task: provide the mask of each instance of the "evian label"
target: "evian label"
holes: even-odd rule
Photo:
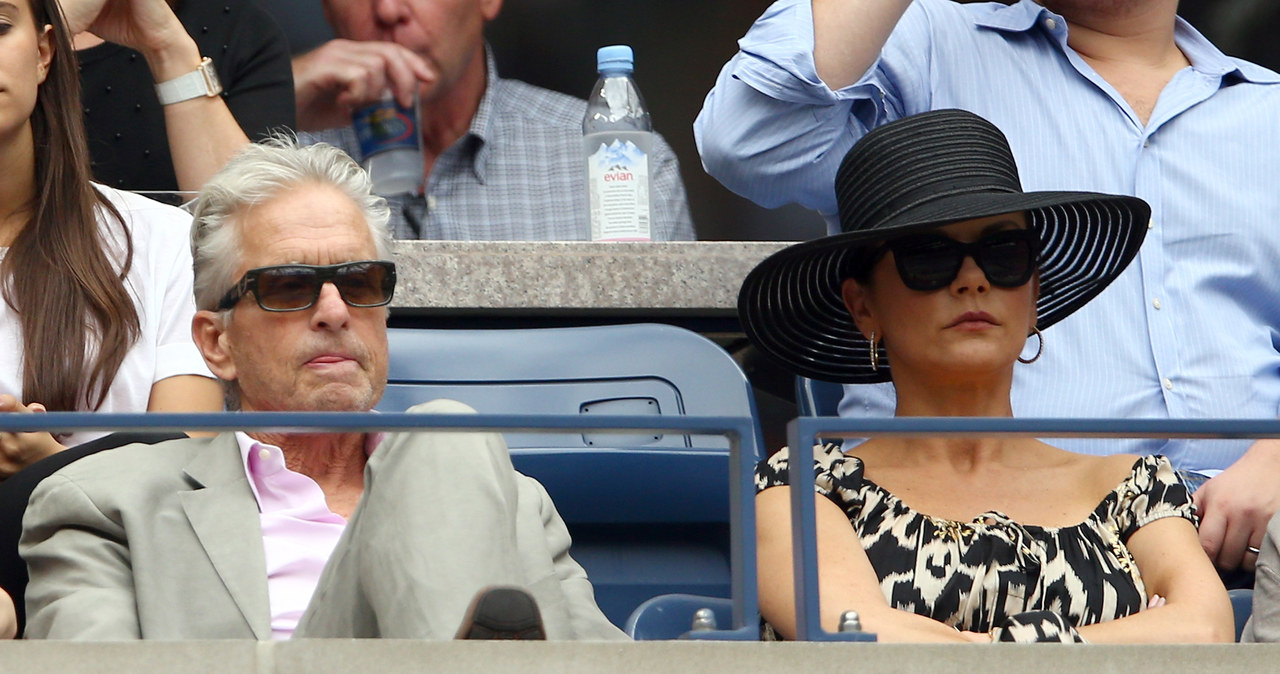
[[[608,142],[588,137],[588,184],[591,230],[591,238],[595,241],[651,241],[648,154],[629,139],[618,137],[625,134],[608,134]]]

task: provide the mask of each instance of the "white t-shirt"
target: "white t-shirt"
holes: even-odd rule
[[[194,312],[192,259],[189,244],[191,217],[187,212],[132,193],[95,185],[117,207],[132,237],[134,258],[125,282],[137,306],[141,328],[140,337],[126,355],[98,412],[142,412],[148,409],[151,385],[171,376],[192,374],[212,377],[191,337],[191,323]],[[5,301],[0,300],[0,391],[22,399],[21,332],[17,316]],[[117,262],[122,259],[124,250],[118,225],[111,224],[108,230]],[[85,442],[107,434],[102,432],[79,432],[60,440],[69,446]],[[0,257],[9,249],[0,246]]]

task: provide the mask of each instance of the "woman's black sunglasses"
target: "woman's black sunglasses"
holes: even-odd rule
[[[266,311],[281,312],[304,310],[314,305],[324,284],[332,281],[346,305],[360,308],[383,306],[391,301],[396,281],[396,271],[394,262],[378,260],[367,260],[323,266],[295,264],[262,267],[249,270],[235,286],[229,290],[218,305],[218,310],[226,310],[236,305],[245,294],[253,292],[259,307]]]
[[[1034,273],[1039,250],[1039,239],[1033,231],[1026,229],[1001,230],[969,243],[963,243],[939,234],[926,234],[906,236],[888,241],[877,251],[876,260],[887,251],[892,251],[899,276],[906,287],[919,291],[934,291],[948,286],[956,279],[965,257],[972,257],[992,285],[1009,288],[1018,287],[1028,282]]]

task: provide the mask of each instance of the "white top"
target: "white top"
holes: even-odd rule
[[[94,184],[119,211],[131,233],[134,247],[133,264],[125,280],[137,306],[141,327],[140,337],[127,354],[98,412],[142,412],[147,410],[151,386],[156,382],[172,376],[192,374],[212,377],[191,337],[191,323],[194,312],[192,259],[189,245],[190,213],[131,193]],[[6,302],[0,301],[0,392],[22,398],[22,362],[21,332],[17,317]],[[70,447],[103,436],[105,432],[79,432],[59,439]],[[121,259],[124,251],[118,227],[114,225],[108,229],[117,260]],[[7,253],[8,248],[0,247],[0,257]]]

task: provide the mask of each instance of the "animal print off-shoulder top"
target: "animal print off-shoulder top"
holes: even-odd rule
[[[987,512],[968,522],[943,520],[912,510],[891,493],[865,478],[862,460],[844,455],[838,445],[815,446],[815,489],[842,508],[855,529],[880,580],[881,590],[893,607],[923,615],[965,631],[988,632],[1003,641],[1080,641],[1074,627],[1106,621],[1136,613],[1148,603],[1144,584],[1125,542],[1141,527],[1160,518],[1181,517],[1196,522],[1188,492],[1165,457],[1154,456],[1137,459],[1129,476],[1102,500],[1085,521],[1073,526],[1053,528],[1019,524],[998,511]],[[756,466],[756,491],[788,483],[788,454],[786,448]]]

